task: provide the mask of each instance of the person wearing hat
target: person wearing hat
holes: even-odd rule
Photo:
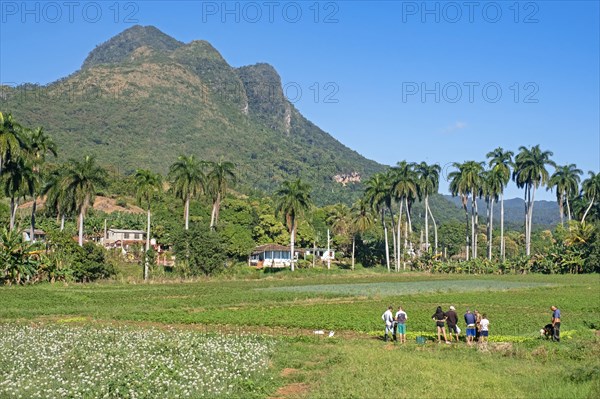
[[[458,316],[455,310],[455,306],[450,306],[448,311],[446,313],[447,319],[447,323],[450,336],[450,341],[452,341],[453,337],[453,333],[456,338],[456,341],[459,342],[459,335],[457,327],[458,320]]]

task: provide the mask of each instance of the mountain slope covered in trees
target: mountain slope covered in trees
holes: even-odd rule
[[[43,126],[58,144],[61,160],[87,153],[96,155],[100,163],[127,174],[144,167],[164,174],[179,154],[193,154],[205,160],[231,160],[237,164],[238,189],[242,191],[262,190],[270,192],[286,179],[300,177],[313,186],[313,195],[318,203],[349,202],[359,196],[363,185],[354,183],[345,186],[334,181],[334,176],[358,173],[363,180],[384,167],[350,149],[306,119],[284,96],[280,77],[273,67],[265,63],[233,69],[207,41],[197,41],[184,44],[152,27],[135,26],[96,47],[88,56],[78,72],[46,86],[24,85],[13,87],[4,86],[0,92],[0,106],[24,124],[30,126]]]

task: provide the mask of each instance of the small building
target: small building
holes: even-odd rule
[[[146,232],[141,230],[137,230],[117,229],[111,228],[106,231],[106,235],[101,241],[104,246],[108,248],[123,247],[127,247],[133,244],[141,244],[145,243],[146,237]]]
[[[314,251],[314,253],[317,259],[319,259],[324,262],[331,260],[331,261],[335,260],[335,251],[331,249],[327,250],[326,248],[317,248],[315,249],[306,249],[305,251],[305,255],[312,255]]]
[[[257,247],[251,253],[249,260],[249,265],[259,268],[267,267],[282,268],[291,266],[290,257],[290,247],[277,244],[265,244]],[[299,251],[295,251],[295,259],[297,259]]]
[[[286,246],[277,244],[265,244],[256,247],[252,252],[249,258],[249,265],[259,268],[267,267],[282,268],[291,266],[290,257],[290,246]],[[335,260],[335,251],[330,249],[329,252],[326,248],[306,249],[296,247],[294,250],[294,259],[298,260],[301,254],[306,260],[306,256],[315,253],[317,258],[318,259],[324,262]]]
[[[25,229],[22,233],[23,239],[24,241],[29,242],[45,242],[46,240],[46,232],[40,229],[34,229],[34,234],[32,240],[31,234],[31,230],[29,229]]]

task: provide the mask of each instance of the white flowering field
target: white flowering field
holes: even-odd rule
[[[29,326],[14,324],[0,324],[0,398],[160,398],[249,397],[260,394],[260,387],[268,384],[267,366],[275,345],[274,340],[255,336],[209,335],[188,331],[103,327],[97,328],[60,325]]]

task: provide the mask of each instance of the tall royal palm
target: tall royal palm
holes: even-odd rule
[[[519,152],[515,158],[515,166],[512,177],[518,188],[524,188],[525,214],[525,229],[526,251],[528,257],[531,253],[531,242],[532,220],[533,208],[536,189],[547,184],[549,177],[549,171],[545,168],[549,165],[555,167],[555,163],[549,158],[554,154],[549,151],[542,151],[538,144],[530,149],[523,146],[519,148]]]
[[[1,174],[6,164],[13,158],[20,156],[22,151],[28,148],[27,138],[24,129],[13,118],[11,114],[5,115],[0,112],[0,174]]]
[[[144,267],[144,280],[147,280],[149,275],[149,269],[148,256],[147,252],[150,248],[151,222],[151,210],[152,202],[159,196],[162,191],[162,178],[160,174],[157,174],[145,169],[138,169],[135,173],[134,178],[135,184],[136,198],[139,205],[145,207],[147,212],[146,248],[145,246],[146,253]]]
[[[203,171],[203,167],[204,163],[196,159],[193,155],[189,156],[180,155],[175,163],[171,165],[169,175],[175,196],[184,201],[184,216],[185,230],[189,230],[189,211],[191,199],[196,197],[205,191],[206,183],[206,177]]]
[[[567,164],[569,165],[557,166],[554,173],[551,176],[548,182],[548,190],[555,188],[557,201],[559,208],[559,212],[561,223],[563,226],[564,216],[564,206],[566,203],[568,220],[571,221],[571,212],[569,198],[573,197],[579,193],[579,189],[580,177],[583,173],[583,171],[577,168],[575,164]]]
[[[92,206],[97,192],[101,188],[106,186],[106,182],[107,174],[106,170],[96,164],[95,158],[91,156],[86,156],[82,161],[70,160],[66,170],[63,182],[65,189],[73,199],[77,213],[79,214],[79,237],[78,242],[81,247],[83,244],[84,218],[89,206]]]
[[[385,210],[390,208],[392,199],[389,181],[384,173],[376,173],[366,182],[365,197],[364,196],[365,202],[369,204],[374,212],[380,216],[384,234],[386,263],[388,271],[390,271],[389,242],[388,241],[387,225],[385,221]]]
[[[46,156],[48,153],[57,157],[56,145],[52,139],[44,132],[42,127],[39,127],[32,132],[30,138],[30,147],[28,152],[30,156],[32,165],[32,170],[36,183],[33,192],[33,198],[31,218],[30,229],[30,236],[34,238],[35,222],[35,216],[37,205],[37,197],[41,189],[41,169],[45,162]]]
[[[504,224],[504,209],[503,192],[510,180],[511,172],[511,168],[513,164],[512,158],[514,154],[512,151],[505,151],[501,146],[486,155],[489,160],[489,167],[501,174],[503,183],[499,193],[500,207],[500,255],[503,261],[505,260]]]
[[[224,161],[210,163],[211,170],[208,174],[208,191],[210,192],[212,199],[212,207],[210,227],[211,229],[215,228],[218,222],[219,213],[222,199],[226,196],[229,183],[233,183],[237,180],[234,172],[235,166],[232,162]]]
[[[362,236],[365,232],[373,226],[374,222],[370,205],[365,200],[361,198],[354,203],[351,209],[352,243],[352,258],[351,269],[354,270],[355,262],[355,249],[356,235]]]
[[[419,199],[424,201],[425,211],[425,243],[426,249],[429,253],[430,248],[429,241],[429,229],[428,220],[430,215],[434,226],[434,249],[436,254],[438,241],[437,236],[437,225],[429,206],[429,197],[432,195],[437,193],[439,188],[439,176],[441,169],[438,164],[429,165],[424,162],[422,162],[416,166],[416,171],[418,175],[417,186]]]
[[[592,171],[588,171],[589,178],[584,180],[582,184],[582,193],[585,200],[589,201],[589,205],[587,207],[583,215],[581,223],[585,223],[585,219],[589,211],[600,198],[600,173],[596,174]]]
[[[482,191],[486,201],[487,207],[487,232],[488,240],[487,255],[489,260],[492,260],[493,238],[493,226],[494,204],[498,199],[502,192],[503,192],[505,175],[501,168],[495,167],[484,172],[483,179]]]
[[[396,239],[397,244],[395,256],[396,260],[396,270],[399,271],[399,263],[401,256],[400,244],[401,238],[401,219],[403,211],[403,206],[406,206],[405,242],[405,251],[408,245],[409,235],[412,232],[410,214],[410,205],[417,196],[418,192],[417,174],[415,173],[414,164],[402,161],[397,163],[396,167],[391,169],[390,180],[391,192],[393,199],[400,203],[397,226]]]
[[[277,203],[276,214],[283,215],[290,233],[290,257],[291,271],[295,271],[294,264],[294,247],[296,239],[296,234],[298,219],[311,207],[312,203],[310,191],[311,187],[299,179],[292,181],[284,181],[276,193],[277,199]]]
[[[6,196],[10,198],[10,215],[9,228],[11,232],[15,228],[16,214],[19,203],[19,198],[24,197],[27,195],[32,195],[35,189],[35,180],[30,163],[20,156],[16,157],[12,156],[5,164],[3,174],[4,192]]]
[[[60,221],[60,231],[63,231],[66,217],[74,212],[76,207],[72,193],[64,190],[66,177],[66,169],[61,168],[51,172],[47,178],[41,194],[46,196],[46,200],[45,205],[47,209],[55,210],[57,215],[57,222]]]
[[[461,164],[459,163],[454,163],[453,166],[458,169],[449,174],[450,181],[450,190],[453,195],[460,195],[467,221],[467,237],[468,237],[468,217],[467,203],[470,195],[471,199],[471,233],[470,240],[467,238],[467,253],[470,241],[471,246],[471,254],[472,258],[477,258],[478,220],[478,212],[476,199],[480,192],[482,184],[483,163],[472,161],[467,161]]]

